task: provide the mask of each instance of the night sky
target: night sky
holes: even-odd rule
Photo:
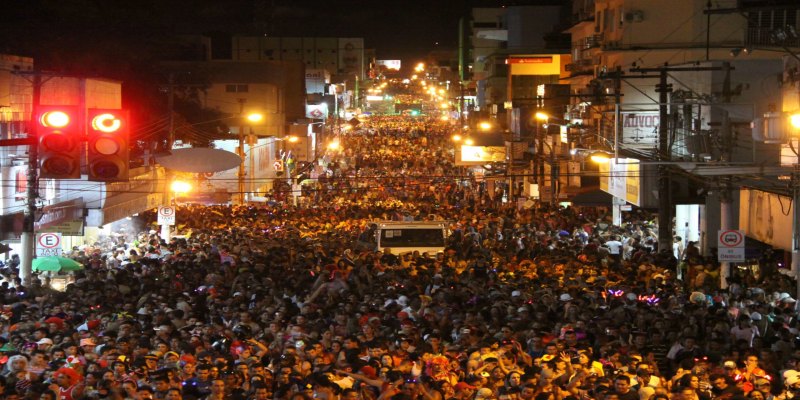
[[[560,0],[350,0],[346,1],[326,0],[99,0],[10,0],[0,15],[0,52],[36,56],[40,58],[57,47],[62,51],[73,49],[85,51],[93,45],[99,51],[117,51],[130,45],[144,49],[174,33],[235,34],[291,36],[364,37],[368,48],[375,48],[380,59],[400,58],[409,61],[420,58],[433,49],[455,49],[458,42],[458,18],[468,15],[470,7],[493,7],[506,5],[553,4]]]

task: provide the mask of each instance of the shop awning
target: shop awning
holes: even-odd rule
[[[594,207],[601,206],[611,206],[613,197],[612,195],[599,189],[595,189],[593,190],[585,191],[577,194],[570,199],[574,206]]]

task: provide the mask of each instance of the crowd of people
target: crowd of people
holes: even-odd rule
[[[627,400],[790,399],[800,392],[800,357],[793,282],[782,274],[735,269],[725,290],[719,289],[719,266],[694,250],[657,249],[654,220],[644,211],[627,214],[625,226],[613,226],[602,209],[519,207],[500,186],[492,188],[452,164],[447,125],[431,119],[380,117],[340,136],[346,150],[326,157],[326,170],[306,202],[228,206],[181,205],[176,214],[179,231],[167,242],[150,228],[117,236],[68,253],[85,266],[63,292],[53,290],[43,275],[26,288],[16,276],[15,265],[8,266],[2,287],[0,396],[7,399],[169,399],[446,399]],[[437,254],[380,252],[375,249],[371,223],[380,220],[449,220],[451,230],[445,252]],[[154,212],[137,216],[142,223],[153,224]]]

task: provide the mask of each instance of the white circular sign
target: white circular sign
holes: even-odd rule
[[[59,235],[55,233],[44,233],[40,235],[38,241],[39,247],[49,249],[56,248],[61,246],[61,239]]]
[[[744,236],[740,231],[736,230],[727,230],[725,231],[721,231],[719,237],[719,241],[720,245],[727,247],[740,247],[744,240]]]
[[[169,217],[173,215],[175,211],[174,208],[170,207],[160,207],[158,213],[159,211],[159,214],[165,217]]]

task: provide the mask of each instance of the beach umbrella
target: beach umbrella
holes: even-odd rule
[[[54,272],[65,271],[71,271],[80,270],[84,268],[82,264],[72,259],[64,257],[54,256],[44,257],[34,259],[32,263],[32,269],[35,271],[50,271]]]

